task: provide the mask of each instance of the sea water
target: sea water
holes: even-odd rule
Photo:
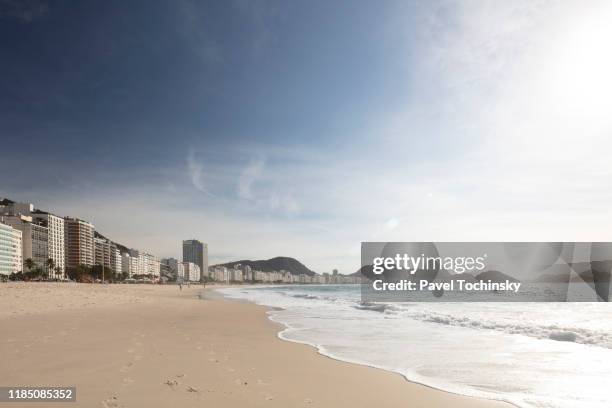
[[[409,380],[454,393],[503,400],[521,407],[586,408],[612,407],[612,303],[362,303],[359,285],[287,285],[283,286],[223,288],[219,290],[228,297],[244,299],[275,308],[269,312],[271,319],[286,326],[279,335],[282,339],[313,345],[323,354],[340,360],[377,367],[402,374]]]

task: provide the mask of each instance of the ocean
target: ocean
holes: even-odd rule
[[[322,354],[340,360],[379,368],[399,373],[411,381],[454,393],[506,401],[521,407],[554,408],[608,408],[612,406],[612,303],[362,303],[359,285],[287,285],[282,286],[218,288],[227,297],[247,300],[270,307],[269,318],[285,327],[279,334],[281,339],[312,345]]]

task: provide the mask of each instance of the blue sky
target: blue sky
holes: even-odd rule
[[[612,58],[607,51],[611,6],[605,2],[382,2],[190,1],[130,2],[0,1],[0,196],[32,201],[42,208],[91,220],[102,233],[124,244],[166,256],[179,256],[179,240],[196,237],[209,243],[212,261],[292,255],[320,273],[336,268],[347,274],[359,267],[359,242],[370,240],[610,240],[612,236],[609,149]]]

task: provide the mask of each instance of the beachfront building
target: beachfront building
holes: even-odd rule
[[[174,258],[163,258],[160,262],[160,275],[163,276],[172,281],[176,281],[183,280],[184,276],[184,267],[181,262]]]
[[[192,282],[199,281],[201,278],[201,272],[199,267],[197,264],[190,262],[182,262],[182,264],[184,268],[184,275],[183,280]]]
[[[86,221],[71,217],[64,217],[64,224],[65,260],[65,269],[72,269],[82,265],[90,267],[94,265],[95,256],[94,237],[94,226],[90,223]]]
[[[122,272],[122,257],[121,253],[119,249],[115,243],[112,243],[111,248],[111,266],[114,271],[118,274]]]
[[[160,261],[160,275],[170,280],[177,280],[178,276],[177,269],[178,260],[174,258],[162,258]]]
[[[94,237],[94,264],[103,266],[106,270],[118,273],[122,272],[121,254],[115,243],[101,236]]]
[[[208,248],[207,244],[195,239],[188,240],[183,240],[183,262],[190,262],[196,264],[199,268],[201,272],[200,276],[200,280],[204,281],[208,276]]]
[[[158,257],[149,253],[135,249],[129,249],[129,251],[121,255],[122,263],[121,268],[121,272],[126,273],[129,277],[145,275],[149,275],[153,278],[160,278],[161,263]]]
[[[29,227],[25,226],[26,229],[35,229],[34,234],[37,235],[43,234],[43,238],[36,238],[39,242],[29,242],[30,233],[26,232],[25,242],[26,250],[28,257],[23,259],[32,258],[42,269],[47,270],[47,260],[52,258],[54,270],[48,272],[54,276],[56,267],[60,268],[62,274],[64,270],[64,219],[54,215],[34,208],[33,203],[20,203],[5,199],[0,201],[0,215],[16,217],[15,222],[19,219],[47,229],[45,230],[37,227]],[[29,247],[33,247],[31,252]],[[46,259],[41,259],[46,255]],[[46,244],[46,250],[43,248]],[[44,236],[46,230],[46,237]]]
[[[238,269],[231,268],[228,270],[229,274],[229,280],[235,282],[242,282],[243,280],[243,275],[242,270]]]
[[[128,252],[122,254],[122,263],[121,272],[126,274],[129,277],[140,274],[139,267],[139,256],[134,257]]]
[[[209,268],[209,275],[212,280],[220,282],[229,282],[229,279],[228,268],[227,268],[223,266],[215,266]]]
[[[22,232],[10,226],[0,222],[0,275],[8,275],[22,271]]]
[[[47,269],[47,260],[49,256],[48,249],[48,229],[46,223],[32,217],[34,210],[33,204],[16,202],[6,199],[0,200],[0,215],[4,218],[2,222],[22,232],[22,237],[22,271],[28,270],[25,266],[26,261],[30,259],[35,263],[35,267],[39,267],[46,271]]]
[[[41,210],[36,209],[30,213],[34,222],[40,225],[47,227],[48,240],[47,241],[47,257],[53,260],[54,270],[48,272],[52,275],[62,275],[65,270],[65,252],[64,229],[65,222],[63,218]]]
[[[176,265],[178,262],[175,258],[162,258],[160,261],[160,276],[169,280],[177,280],[177,270]]]
[[[185,279],[185,268],[183,263],[182,262],[178,262],[176,265],[177,282],[178,281],[184,281]]]
[[[154,277],[159,278],[160,274],[160,261],[158,257],[152,254],[145,252],[144,251],[141,255],[143,259],[142,261],[145,275],[151,275]]]
[[[6,215],[0,216],[0,222],[10,226],[22,232],[22,256],[22,272],[29,272],[30,270],[27,265],[30,259],[34,264],[32,269],[41,268],[46,271],[47,270],[48,248],[48,228],[33,221],[32,217],[20,214],[16,215]]]

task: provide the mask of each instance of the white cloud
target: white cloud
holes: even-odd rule
[[[240,176],[238,182],[238,194],[240,198],[247,199],[252,199],[253,197],[252,186],[255,181],[262,176],[264,170],[265,164],[265,158],[262,156],[255,158],[251,159],[247,166],[245,167]]]
[[[195,152],[192,148],[189,152],[186,159],[187,163],[187,169],[189,177],[193,186],[199,191],[203,193],[210,194],[204,181],[203,166],[196,158]]]

